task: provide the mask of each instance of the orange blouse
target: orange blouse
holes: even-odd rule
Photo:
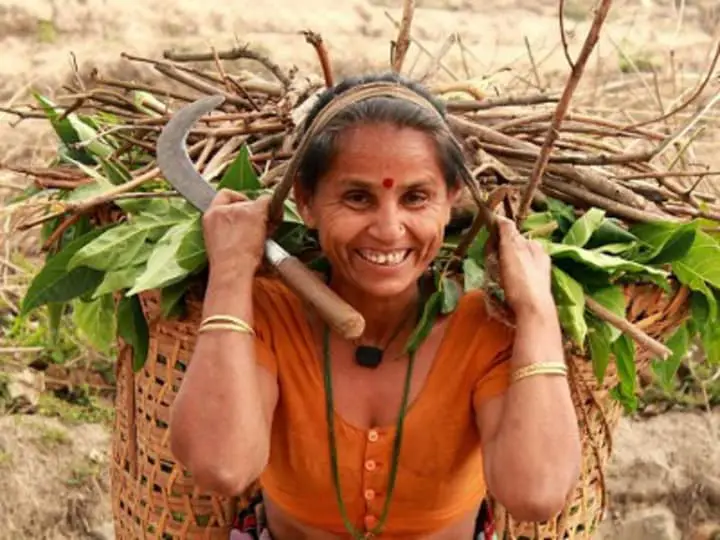
[[[480,443],[473,405],[503,392],[508,384],[508,359],[512,346],[512,330],[488,317],[481,292],[472,290],[465,295],[452,315],[425,384],[407,412],[397,477],[388,516],[382,536],[388,538],[425,534],[444,527],[479,505],[486,492]],[[279,398],[273,421],[269,462],[260,479],[261,487],[276,504],[302,523],[338,535],[346,533],[336,499],[331,475],[321,359],[317,356],[302,302],[279,281],[257,277],[254,293],[254,324],[257,334],[257,360],[278,376]],[[335,427],[342,495],[351,521],[361,530],[372,529],[380,517],[387,485],[395,426],[380,426],[365,431],[349,424],[336,413]]]

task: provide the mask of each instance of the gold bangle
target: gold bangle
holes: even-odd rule
[[[253,328],[246,322],[239,318],[227,315],[214,315],[208,317],[203,320],[200,326],[200,330],[206,327],[211,327],[215,329],[219,329],[223,328],[228,329],[236,329],[239,331],[244,331],[248,333],[255,334]],[[212,324],[219,322],[229,323],[229,324],[234,326],[234,328],[227,328]]]
[[[242,333],[253,334],[255,333],[252,330],[247,328],[247,327],[230,323],[208,323],[203,325],[199,328],[198,333],[203,333],[214,330],[230,330]]]
[[[567,367],[565,363],[557,362],[546,362],[544,363],[535,363],[515,370],[511,376],[511,384],[527,377],[538,375],[558,375],[567,376]]]

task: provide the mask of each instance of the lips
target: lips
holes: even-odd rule
[[[376,265],[389,267],[390,266],[396,266],[401,264],[406,260],[409,255],[411,250],[407,249],[387,251],[381,251],[365,249],[357,250],[359,256],[366,261]]]

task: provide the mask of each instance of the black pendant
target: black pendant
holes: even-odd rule
[[[357,364],[363,367],[373,369],[377,368],[382,361],[383,354],[383,350],[377,347],[360,345],[356,348],[355,355],[355,360]]]

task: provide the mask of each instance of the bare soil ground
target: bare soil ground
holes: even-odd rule
[[[83,76],[96,67],[104,77],[148,79],[153,76],[150,69],[142,70],[122,59],[121,53],[159,57],[164,49],[224,49],[248,43],[268,53],[280,66],[320,72],[316,56],[299,31],[309,29],[322,34],[339,75],[387,69],[394,22],[400,20],[400,0],[303,0],[228,1],[158,0],[151,2],[109,0],[0,0],[0,107],[26,102],[30,87],[50,95],[72,77],[73,61]],[[55,417],[15,415],[0,418],[0,538],[110,538],[106,525],[111,519],[106,472],[109,433],[104,424],[83,421],[84,417],[55,407],[42,409]],[[701,79],[714,38],[720,34],[720,8],[716,0],[618,0],[576,98],[593,111],[616,115],[621,104],[627,118],[643,118],[671,108]],[[659,535],[629,532],[625,525],[649,509],[668,509],[667,538],[710,539],[720,524],[720,417],[717,412],[675,412],[648,419],[624,420],[617,434],[613,466],[607,477],[613,505],[605,533],[605,538],[641,540]],[[451,74],[477,80],[491,93],[496,89],[543,89],[562,81],[569,71],[559,40],[556,0],[419,0],[412,35],[434,56],[451,33],[459,32],[465,51],[456,46],[445,56],[434,80],[450,80]],[[54,152],[54,140],[44,123],[26,121],[15,125],[17,118],[0,111],[0,163],[36,164]],[[576,55],[589,24],[591,0],[566,0],[566,15],[571,54]],[[19,248],[29,257],[38,250],[33,233],[12,234],[6,221],[0,240],[4,254]],[[720,134],[715,123],[703,133],[695,158],[719,164],[714,151]],[[407,62],[416,78],[422,76],[432,61],[413,44]],[[0,198],[27,184],[25,178],[0,170]]]

